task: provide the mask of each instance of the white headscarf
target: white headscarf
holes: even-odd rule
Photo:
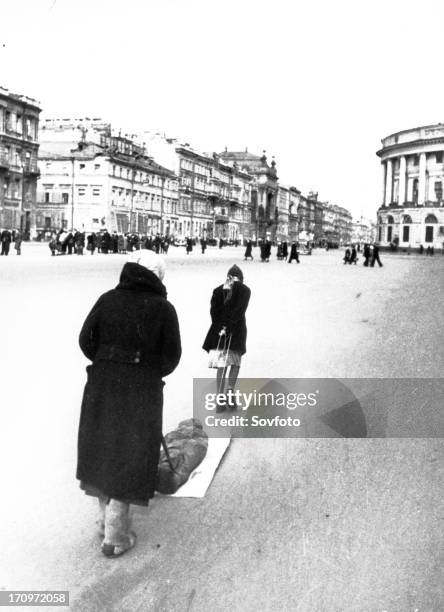
[[[162,282],[165,274],[166,267],[165,263],[162,257],[151,250],[147,249],[143,249],[132,252],[127,261],[132,263],[136,263],[152,271]]]

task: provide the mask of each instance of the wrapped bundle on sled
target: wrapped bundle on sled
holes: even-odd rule
[[[157,491],[163,494],[173,494],[187,481],[191,473],[202,461],[207,454],[208,440],[207,434],[203,431],[201,423],[197,420],[192,418],[180,422],[176,430],[169,433],[165,436],[163,448],[160,454],[156,487]]]

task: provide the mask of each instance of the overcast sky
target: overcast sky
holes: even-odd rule
[[[101,117],[126,130],[156,129],[184,139],[197,149],[207,151],[244,150],[275,155],[280,181],[305,191],[318,190],[320,198],[349,208],[356,215],[374,216],[381,199],[381,177],[379,160],[375,154],[383,137],[398,130],[444,121],[443,70],[444,3],[439,0],[369,0],[226,0],[222,2],[206,0],[3,0],[0,28],[0,84],[14,92],[37,98],[43,107],[42,117]]]

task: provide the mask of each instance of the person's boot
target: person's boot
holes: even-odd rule
[[[105,508],[105,536],[101,548],[103,554],[110,558],[119,556],[134,547],[136,540],[136,534],[129,529],[130,525],[129,512],[129,504],[111,498]]]
[[[109,498],[103,497],[98,497],[99,509],[99,514],[96,523],[99,535],[103,538],[105,534],[105,517],[106,505]]]

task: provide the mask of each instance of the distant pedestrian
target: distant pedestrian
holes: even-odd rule
[[[245,262],[248,259],[253,260],[252,250],[253,246],[252,241],[248,239],[245,252],[244,257]]]
[[[15,235],[15,247],[16,253],[17,255],[21,255],[22,237],[22,236],[19,230],[16,230]]]
[[[349,265],[354,264],[356,265],[358,260],[357,253],[357,251],[354,245],[352,245],[350,256]]]
[[[282,252],[283,258],[286,262],[288,255],[288,245],[287,241],[284,241],[282,247]]]
[[[68,255],[72,255],[75,244],[75,240],[74,236],[76,232],[77,231],[73,230],[68,233],[66,240],[67,241],[67,245]]]
[[[266,262],[267,252],[266,245],[264,241],[261,241],[259,246],[260,248],[260,254],[261,262]]]
[[[87,248],[91,253],[91,255],[93,255],[95,250],[96,250],[97,244],[97,238],[95,233],[92,233],[88,235],[87,240]]]
[[[186,251],[187,255],[191,253],[193,250],[193,240],[189,237],[187,237],[186,240]]]
[[[363,265],[368,268],[371,255],[371,252],[370,245],[366,243],[363,248],[363,254],[364,260]]]
[[[205,238],[201,238],[200,242],[201,246],[201,250],[202,254],[205,254],[205,251],[207,247],[207,240],[206,242]]]
[[[116,231],[114,231],[111,238],[112,250],[114,254],[117,254],[119,251],[119,239],[118,235]]]
[[[296,242],[293,242],[291,246],[289,260],[288,258],[288,263],[290,263],[291,264],[293,260],[297,260],[295,261],[299,264],[300,263],[298,249],[297,251],[297,246]]]
[[[12,239],[12,235],[10,231],[6,229],[3,231],[0,236],[1,244],[1,255],[8,256],[9,254],[10,246]]]
[[[343,257],[344,265],[350,263],[351,253],[350,249],[348,246],[345,251],[344,258]]]
[[[421,254],[422,255],[424,251],[424,248],[422,244],[420,244],[419,249],[419,254]]]
[[[373,248],[371,263],[371,267],[374,267],[376,261],[378,263],[379,267],[383,267],[383,265],[380,260],[379,253],[379,247],[375,244],[374,243]]]
[[[83,255],[83,253],[85,245],[85,236],[84,232],[76,232],[75,237],[75,248],[77,255]]]

